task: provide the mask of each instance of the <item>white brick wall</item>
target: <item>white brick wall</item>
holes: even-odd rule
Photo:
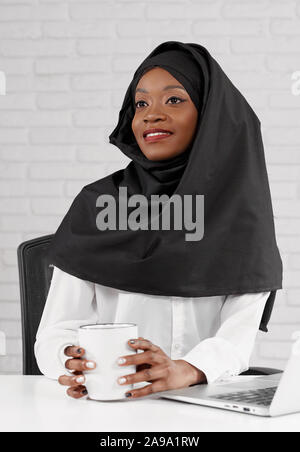
[[[118,149],[108,144],[108,136],[115,126],[125,91],[137,66],[154,47],[165,40],[181,40],[185,42],[197,42],[207,47],[228,75],[249,101],[261,119],[278,242],[284,265],[284,289],[278,295],[268,334],[259,331],[252,364],[283,367],[289,354],[291,333],[300,326],[300,96],[291,95],[291,74],[300,69],[300,3],[296,0],[118,0],[64,0],[0,0],[0,70],[5,72],[7,80],[7,95],[0,98],[0,327],[7,335],[7,357],[0,357],[0,372],[21,373],[21,337],[19,292],[16,248],[23,240],[54,232],[73,198],[84,185],[125,166],[129,161]]]

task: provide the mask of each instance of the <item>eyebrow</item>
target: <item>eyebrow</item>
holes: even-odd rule
[[[186,91],[184,87],[177,85],[169,85],[165,87],[164,86],[163,91],[164,91],[177,88]],[[138,92],[148,93],[148,91],[142,88],[137,88],[136,90],[136,94]]]

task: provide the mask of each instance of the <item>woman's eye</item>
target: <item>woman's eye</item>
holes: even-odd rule
[[[167,100],[169,101],[171,99],[175,99],[180,100],[181,103],[182,101],[183,100],[175,96],[172,96],[172,97]]]
[[[138,108],[138,104],[145,102],[143,101],[137,101],[135,104],[136,108]]]
[[[176,96],[173,96],[169,98],[167,102],[169,102],[169,100],[174,99],[181,101],[178,103],[180,103],[184,101],[180,98]],[[140,100],[142,101],[137,101],[135,104],[136,108],[140,108],[137,106],[141,103],[145,103],[145,101],[144,101]]]

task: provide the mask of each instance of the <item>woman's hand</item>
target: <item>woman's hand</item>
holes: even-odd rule
[[[132,365],[136,365],[137,372],[133,374],[122,375],[127,380],[121,384],[125,386],[138,382],[147,381],[153,383],[142,388],[134,390],[128,392],[130,398],[136,398],[154,393],[163,391],[184,388],[199,383],[207,383],[205,374],[200,370],[187,362],[183,360],[172,360],[156,345],[152,344],[149,340],[139,337],[134,344],[128,343],[133,349],[140,349],[145,350],[144,353],[138,353],[121,357],[127,360],[124,364],[118,364],[121,366]]]
[[[62,385],[69,386],[67,393],[69,396],[77,399],[87,395],[87,388],[82,384],[86,381],[82,371],[86,371],[94,369],[96,367],[96,363],[94,361],[90,361],[80,358],[85,354],[85,349],[77,346],[68,346],[64,351],[65,355],[68,356],[73,357],[73,359],[68,359],[65,364],[65,367],[70,370],[74,370],[73,376],[66,375],[62,375],[58,378],[58,382]]]

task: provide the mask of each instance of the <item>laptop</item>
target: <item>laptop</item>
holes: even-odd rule
[[[168,399],[201,405],[235,411],[247,414],[262,416],[277,416],[291,413],[300,412],[300,338],[293,346],[289,359],[284,372],[265,376],[237,376],[225,381],[202,385],[200,384],[181,389],[165,391],[159,393],[160,397]]]

